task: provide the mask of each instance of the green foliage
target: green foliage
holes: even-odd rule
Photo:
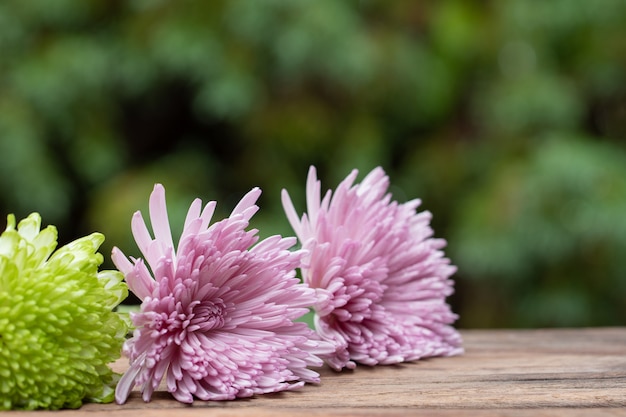
[[[507,306],[508,313],[521,325],[568,325],[621,324],[624,271],[619,266],[626,242],[626,223],[623,218],[626,208],[626,153],[617,151],[612,147],[583,138],[557,134],[537,144],[528,158],[513,160],[473,193],[458,212],[452,238],[454,243],[453,258],[485,283],[496,282],[517,302]],[[485,306],[496,317],[501,306]]]
[[[263,234],[290,233],[280,205],[280,189],[286,187],[302,203],[307,167],[314,163],[326,184],[338,183],[353,167],[365,171],[381,164],[391,176],[394,196],[400,200],[420,197],[434,214],[435,234],[448,239],[451,260],[458,265],[457,293],[452,300],[464,326],[608,325],[626,323],[626,268],[625,205],[626,71],[626,2],[619,0],[472,1],[282,0],[179,1],[157,0],[108,1],[102,0],[6,0],[0,4],[0,151],[0,209],[23,216],[35,210],[67,232],[66,241],[96,229],[107,235],[106,254],[113,244],[132,251],[129,223],[133,210],[142,209],[154,182],[162,182],[169,191],[173,223],[182,223],[185,208],[195,196],[219,202],[217,216],[227,214],[242,195],[255,185],[265,190],[255,225]]]

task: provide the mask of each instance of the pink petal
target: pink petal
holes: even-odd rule
[[[142,259],[138,259],[135,264],[134,269],[125,276],[125,279],[130,289],[138,298],[142,300],[152,295],[155,287],[156,283],[144,263]]]
[[[146,257],[148,253],[148,250],[153,239],[152,238],[148,230],[144,220],[141,212],[137,210],[133,215],[131,222],[131,229],[136,242],[142,254]]]
[[[124,274],[130,273],[133,269],[133,265],[130,261],[119,248],[113,247],[112,251],[111,258],[116,267],[120,271]]]
[[[307,177],[306,190],[307,210],[310,221],[314,223],[317,221],[317,215],[320,205],[320,195],[321,183],[317,180],[316,169],[313,165],[309,169]]]
[[[132,362],[130,366],[120,379],[116,387],[115,394],[115,399],[117,404],[124,404],[128,398],[135,384],[135,380],[137,376],[141,370],[142,366],[142,360],[139,358],[133,362]]]
[[[256,212],[259,208],[254,205],[261,194],[261,188],[255,187],[244,196],[236,206],[231,213],[231,217],[237,214],[242,214],[245,220],[249,220]]]
[[[300,221],[293,204],[287,191],[284,188],[281,192],[281,199],[283,207],[286,213],[287,218],[294,231],[299,238],[302,231]]]
[[[436,355],[445,355],[460,351],[460,335],[450,324],[456,319],[444,299],[452,293],[452,281],[449,277],[456,271],[441,250],[445,245],[445,240],[433,238],[430,212],[415,213],[420,201],[416,199],[403,204],[393,201],[388,193],[389,179],[380,166],[370,171],[360,183],[355,184],[358,172],[354,170],[333,190],[328,190],[320,202],[321,187],[314,168],[310,167],[306,182],[307,212],[303,214],[300,221],[287,192],[283,190],[283,203],[287,217],[299,238],[303,249],[308,251],[300,266],[304,280],[323,297],[314,305],[316,329],[321,338],[335,344],[338,350],[325,358],[333,368],[354,367],[357,361],[369,365],[394,363]]]
[[[171,233],[167,211],[165,196],[165,188],[160,184],[155,184],[153,191],[150,196],[149,207],[151,224],[154,232],[155,240],[161,242],[163,248],[173,248],[174,246]]]

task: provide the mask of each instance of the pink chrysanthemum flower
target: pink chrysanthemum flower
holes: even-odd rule
[[[389,180],[380,166],[368,174],[360,184],[353,185],[358,173],[355,169],[338,187],[334,194],[329,190],[322,199],[315,169],[311,167],[308,174],[306,191],[307,211],[300,220],[287,192],[283,189],[282,200],[287,216],[308,255],[304,258],[301,268],[304,281],[317,290],[321,298],[315,306],[315,328],[323,340],[333,341],[337,350],[325,360],[336,370],[355,367],[357,362],[368,365],[397,363],[432,356],[448,356],[462,353],[461,336],[451,325],[457,318],[444,299],[453,292],[451,276],[456,270],[441,250],[446,244],[445,240],[432,238],[433,232],[430,226],[431,213],[427,212],[415,213],[421,200],[414,200],[401,204],[392,201],[387,191]]]
[[[201,212],[202,202],[197,198],[189,209],[177,249],[173,245],[166,207],[164,188],[157,183],[150,198],[150,218],[155,237],[151,236],[139,211],[132,218],[132,230],[137,243],[153,274],[142,259],[128,259],[115,247],[112,256],[114,263],[124,274],[129,287],[142,301],[140,311],[131,317],[136,328],[133,337],[125,343],[124,352],[130,359],[130,366],[116,388],[116,401],[124,404],[134,386],[141,386],[144,401],[149,401],[153,392],[165,377],[167,390],[179,401],[190,403],[195,398],[203,400],[224,400],[298,388],[306,382],[319,382],[319,374],[306,367],[321,366],[324,362],[316,355],[327,353],[332,349],[329,343],[321,341],[305,323],[293,321],[306,313],[317,298],[314,290],[303,284],[294,276],[304,252],[288,250],[297,242],[295,238],[270,237],[256,244],[258,238],[256,229],[245,231],[250,219],[258,209],[255,203],[261,192],[257,187],[242,198],[229,217],[209,226],[216,202],[209,202]]]

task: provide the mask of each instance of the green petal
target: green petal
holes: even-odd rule
[[[95,233],[72,242],[54,252],[57,242],[57,231],[52,225],[40,231],[41,219],[35,212],[19,223],[16,230],[14,216],[8,216],[7,229],[0,236],[0,352],[0,410],[77,408],[85,401],[112,402],[116,378],[108,365],[119,357],[129,326],[128,316],[114,311],[117,306],[129,293],[120,271],[97,271],[104,258],[97,251],[104,239],[103,235]]]

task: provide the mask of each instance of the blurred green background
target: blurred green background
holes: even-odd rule
[[[255,185],[265,190],[253,224],[263,235],[292,233],[280,206],[280,189],[286,187],[302,211],[307,167],[314,163],[326,189],[333,187],[355,167],[364,174],[380,164],[391,177],[393,197],[400,201],[419,197],[434,216],[435,234],[448,240],[447,254],[459,268],[452,305],[461,316],[459,327],[497,327],[626,325],[626,0],[510,0],[506,1],[328,0],[2,0],[0,10],[0,214],[41,212],[45,223],[57,225],[63,243],[96,230],[108,237],[102,250],[107,259],[113,245],[138,256],[130,234],[130,217],[136,209],[146,210],[148,196],[155,181],[166,185],[171,221],[179,228],[189,203],[196,197],[218,201],[217,218],[228,214],[240,197]]]

